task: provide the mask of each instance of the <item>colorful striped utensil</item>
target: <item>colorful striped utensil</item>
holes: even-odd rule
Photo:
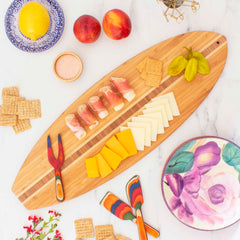
[[[104,207],[110,212],[114,215],[122,220],[129,220],[137,224],[137,219],[133,214],[131,207],[127,204],[121,200],[116,196],[110,192],[107,192],[103,198],[100,203],[100,205]],[[158,238],[160,234],[158,230],[155,229],[149,225],[145,223],[145,228],[147,232],[151,235],[156,238]]]
[[[56,160],[53,154],[50,137],[49,135],[47,139],[48,155],[48,160],[55,170],[55,183],[56,195],[56,199],[61,202],[64,201],[65,196],[64,195],[63,185],[62,181],[61,172],[61,167],[64,161],[64,155],[61,137],[59,133],[58,136],[58,157]]]
[[[148,239],[144,225],[141,209],[143,202],[143,196],[140,181],[138,174],[132,178],[129,181],[126,186],[126,191],[128,198],[129,201],[132,207],[136,210],[137,222],[139,232],[139,236],[140,240],[146,240]]]

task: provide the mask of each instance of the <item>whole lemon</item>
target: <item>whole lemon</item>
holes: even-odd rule
[[[20,30],[23,35],[29,38],[33,41],[35,41],[39,38],[43,36],[48,31],[50,24],[50,17],[48,12],[46,8],[41,4],[37,2],[33,1],[30,1],[24,5],[21,9],[19,15],[19,22],[18,20],[19,28]]]

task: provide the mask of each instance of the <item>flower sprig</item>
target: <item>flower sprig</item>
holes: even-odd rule
[[[46,221],[40,217],[34,216],[29,216],[27,220],[31,221],[31,225],[29,226],[23,226],[24,229],[26,229],[26,237],[24,238],[16,238],[16,240],[44,240],[42,239],[49,240],[63,240],[60,231],[56,229],[58,225],[57,224],[56,222],[58,222],[60,217],[61,217],[61,214],[55,211],[50,210],[49,212],[48,210],[49,217],[50,218]]]

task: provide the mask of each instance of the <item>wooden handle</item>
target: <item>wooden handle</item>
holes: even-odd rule
[[[139,239],[142,240],[146,240],[148,239],[147,236],[143,220],[141,210],[139,209],[137,209],[136,214],[137,212],[136,216],[137,214],[137,221],[139,233]]]
[[[55,176],[55,183],[56,195],[56,199],[60,202],[64,201],[65,196],[64,195],[63,185],[62,180],[61,173],[56,171]]]
[[[158,238],[160,236],[160,232],[151,226],[146,223],[144,223],[145,228],[146,232],[150,234],[152,236],[156,238]],[[137,220],[135,217],[132,221],[136,224],[137,224]]]

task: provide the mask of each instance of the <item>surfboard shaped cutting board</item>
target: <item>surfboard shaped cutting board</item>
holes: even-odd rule
[[[55,194],[55,183],[54,170],[48,161],[47,152],[47,136],[51,135],[52,145],[56,156],[58,147],[57,142],[57,134],[61,133],[65,157],[65,161],[62,167],[62,174],[65,196],[65,200],[69,200],[87,192],[97,187],[113,178],[136,163],[160,144],[176,130],[197,108],[207,96],[217,81],[224,68],[227,56],[227,41],[224,36],[213,32],[198,31],[180,35],[164,41],[153,46],[127,61],[105,76],[82,95],[67,109],[62,114],[50,127],[43,135],[32,149],[20,170],[11,189],[14,193],[27,209],[34,209],[53,205],[58,203]],[[137,116],[142,112],[143,106],[153,98],[169,92],[174,92],[175,97],[179,107],[181,115],[169,122],[170,126],[165,129],[165,133],[158,136],[157,141],[152,143],[151,147],[145,147],[145,151],[140,151],[134,156],[128,158],[120,163],[118,168],[105,178],[88,178],[85,165],[85,159],[94,155],[100,151],[106,141],[113,135],[119,132],[120,126],[125,126],[132,116]],[[130,104],[126,101],[123,109],[115,113],[105,101],[104,103],[109,111],[109,116],[103,120],[99,120],[99,125],[95,128],[87,133],[87,136],[82,140],[77,139],[65,124],[65,116],[70,113],[76,113],[78,106],[83,103],[87,103],[88,98],[94,95],[100,96],[99,89],[103,86],[109,84],[109,76],[126,78],[137,94],[135,98]],[[182,46],[193,47],[194,51],[201,52],[208,60],[211,70],[210,75],[205,75],[197,74],[196,78],[191,82],[187,82],[184,78],[183,74],[175,77],[169,76],[167,70],[170,63],[176,56],[185,55],[186,51]],[[163,77],[160,87],[156,88],[147,87],[137,71],[136,67],[146,56],[163,61]]]

